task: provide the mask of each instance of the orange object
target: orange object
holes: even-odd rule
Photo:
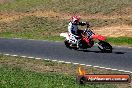
[[[80,67],[79,67],[78,71],[79,69],[79,75],[85,75],[86,73],[85,69]]]
[[[85,84],[86,82],[89,83],[130,83],[131,81],[131,76],[128,74],[87,74],[84,68],[80,67],[78,68],[79,74],[77,77],[77,82],[79,82],[79,84]]]

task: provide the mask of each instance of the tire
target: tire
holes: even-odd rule
[[[72,47],[70,47],[70,44],[67,39],[66,41],[65,39],[64,43],[67,48],[72,49]]]
[[[67,41],[69,40],[65,40],[64,42],[66,47],[70,49],[78,50],[79,48],[76,47],[76,44],[75,47],[71,47],[69,42]]]
[[[102,50],[99,46],[98,48],[102,51],[100,52],[107,53],[112,53],[112,46],[108,43],[104,41],[100,41],[98,44],[102,46],[103,48]]]

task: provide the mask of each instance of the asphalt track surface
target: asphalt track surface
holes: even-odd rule
[[[48,58],[52,60],[53,59],[65,61],[70,62],[85,64],[96,66],[100,66],[104,67],[117,69],[121,69],[129,71],[132,71],[132,50],[131,48],[119,47],[113,47],[113,53],[101,53],[97,46],[95,46],[89,49],[84,51],[82,50],[78,51],[72,50],[66,48],[63,42],[52,42],[48,41],[34,40],[16,39],[12,39],[0,38],[0,53],[6,54],[4,53],[13,54],[14,54],[22,56],[22,55],[27,56],[37,57],[44,58]]]

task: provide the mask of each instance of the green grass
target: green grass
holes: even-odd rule
[[[50,18],[44,18],[40,17],[42,18],[31,16],[30,16],[23,18],[24,19],[14,21],[10,23],[5,23],[1,22],[0,25],[1,29],[0,30],[3,30],[0,32],[0,36],[3,37],[9,37],[7,38],[12,37],[10,38],[15,37],[25,38],[40,39],[46,39],[52,37],[60,35],[58,34],[60,33],[64,31],[64,30],[67,31],[67,24],[69,23],[65,23],[68,21],[56,19]]]
[[[93,14],[98,13],[108,14],[115,13],[122,14],[119,12],[123,12],[121,10],[128,7],[132,7],[132,0],[15,0],[12,2],[7,3],[3,4],[0,4],[0,9],[1,13],[4,12],[24,12],[41,11],[53,11],[61,13],[69,13],[73,14],[81,12],[80,13],[90,14],[89,13]],[[61,41],[65,38],[59,37],[59,35],[62,32],[67,32],[67,28],[68,20],[66,19],[61,19],[58,17],[50,18],[49,16],[48,18],[44,17],[27,16],[25,17],[8,23],[4,22],[0,22],[0,37],[11,38],[16,38],[35,39],[40,39],[57,41]],[[94,19],[88,18],[90,19],[84,19],[82,20],[91,22],[94,27],[102,27],[106,26],[117,25],[122,24],[131,26],[132,24],[132,20],[129,18],[105,19],[100,19],[96,18]],[[108,41],[114,44],[127,44],[131,45],[132,38],[121,37],[119,38],[108,38]]]
[[[130,37],[120,37],[116,38],[107,38],[107,41],[117,45],[128,45],[132,47],[132,38]]]
[[[75,80],[76,80],[74,76],[65,75],[61,74],[47,73],[40,73],[29,71],[24,71],[19,68],[13,68],[5,67],[1,67],[0,70],[1,70],[0,73],[1,77],[0,78],[0,87],[3,88],[81,88],[79,87],[84,88],[96,88],[94,87],[103,88],[115,88],[115,86],[106,84],[99,84],[101,85],[97,84],[96,86],[96,84],[83,85],[82,86],[77,84]]]
[[[26,17],[25,17],[21,19],[8,23],[2,22],[0,22],[0,26],[1,28],[0,37],[11,38],[17,38],[34,39],[46,40],[59,41],[63,41],[64,39],[64,38],[59,36],[59,34],[63,32],[67,32],[67,27],[68,21],[63,19],[55,18],[38,17],[32,16],[28,16]],[[120,38],[108,38],[107,40],[112,43],[114,44],[127,45],[125,44],[132,45],[132,38],[122,37],[118,37]],[[116,20],[102,20],[102,21],[98,19],[92,19],[89,21],[98,27],[107,25],[111,24]],[[119,20],[118,21],[119,23]]]
[[[117,1],[113,0],[62,0],[64,1],[60,0],[14,0],[14,1],[9,3],[3,4],[0,5],[0,10],[3,11],[10,11],[25,12],[34,11],[39,9],[40,10],[49,10],[62,12],[73,13],[80,13],[78,12],[85,13],[91,13],[93,14],[98,13],[102,13],[107,14],[117,11],[115,12],[119,11],[120,12],[122,8],[128,7],[132,5],[132,1],[130,0],[115,0]]]
[[[30,59],[18,57],[12,57],[8,56],[0,55],[0,88],[116,88],[116,85],[112,84],[92,84],[80,85],[76,83],[76,70],[78,66],[70,64],[59,63],[55,62],[40,60]],[[88,68],[87,66],[87,68],[89,72],[102,73],[119,73],[119,72],[103,70],[90,67]]]
[[[114,85],[108,84],[90,84],[83,86],[76,84],[75,80],[76,70],[77,67],[70,64],[60,64],[49,61],[25,59],[18,57],[11,57],[0,55],[0,87],[3,88],[57,88],[112,88],[117,87]],[[68,13],[72,14],[77,13],[94,14],[99,13],[106,14],[108,15],[113,13],[122,14],[121,10],[128,7],[132,7],[132,1],[130,0],[15,0],[12,2],[7,3],[3,4],[0,4],[0,12],[23,12],[44,11],[53,11],[61,13]],[[38,17],[33,16],[29,16],[23,18],[19,20],[13,21],[9,23],[4,22],[0,22],[0,37],[13,38],[39,39],[42,39],[56,41],[61,41],[64,39],[60,37],[59,38],[59,33],[68,31],[67,30],[67,25],[68,21],[66,20],[59,19],[58,17],[54,18]],[[130,19],[126,19],[122,18],[124,19],[83,19],[89,21],[96,27],[99,27],[116,24],[121,24],[132,25],[132,20]],[[119,38],[108,38],[108,41],[114,44],[127,44],[132,45],[132,38],[121,37]],[[105,70],[89,67],[87,72],[102,73],[119,73],[117,72],[107,71]]]

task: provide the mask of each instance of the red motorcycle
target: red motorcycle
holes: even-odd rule
[[[65,37],[65,41],[64,42],[67,48],[72,49],[78,50],[79,49],[85,49],[93,47],[94,44],[96,44],[101,51],[102,52],[107,52],[112,53],[112,46],[107,42],[105,37],[101,35],[96,34],[88,27],[81,33],[81,37],[77,40],[79,40],[78,45],[80,47],[77,47],[76,42],[78,42],[72,39],[70,39],[70,37],[69,33],[62,33],[59,35]]]

